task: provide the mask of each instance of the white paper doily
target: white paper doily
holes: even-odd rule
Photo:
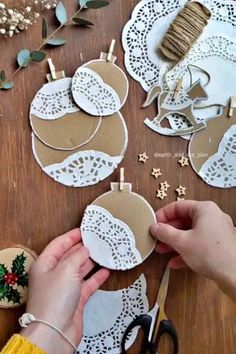
[[[30,115],[33,114],[39,118],[47,120],[51,120],[60,118],[69,113],[73,113],[79,111],[78,107],[73,100],[71,90],[72,78],[64,78],[59,80],[53,81],[46,84],[38,91],[33,100],[31,104],[30,111]]]
[[[99,290],[91,297],[84,310],[84,335],[78,349],[79,354],[120,354],[121,350],[121,343],[123,335],[128,325],[138,316],[148,312],[149,306],[146,291],[146,280],[144,275],[141,275],[130,287],[116,291],[105,291]],[[128,349],[132,345],[136,338],[138,331],[136,327],[126,342],[126,348]]]
[[[185,74],[185,86],[189,81],[189,76],[187,72],[187,67],[190,63],[196,65],[209,72],[211,79],[210,83],[206,87],[206,91],[209,97],[208,101],[203,103],[204,106],[213,103],[227,104],[228,98],[236,93],[236,3],[232,0],[201,0],[200,2],[206,5],[212,13],[211,19],[198,40],[189,52],[185,59],[178,64],[166,77],[169,86],[172,88],[180,77]],[[155,84],[162,86],[165,73],[170,70],[170,64],[161,57],[157,49],[169,26],[179,11],[185,4],[187,0],[143,0],[138,3],[133,12],[131,20],[126,25],[123,31],[122,40],[125,53],[125,62],[126,68],[130,75],[141,84],[144,90],[147,91]],[[172,115],[168,116],[171,127],[176,128],[180,126],[186,128],[186,121],[180,118],[178,123]],[[193,74],[194,81],[200,78],[204,80],[207,78],[202,77],[198,71]],[[201,112],[201,119],[209,118],[207,109],[205,114]],[[229,77],[233,79],[228,80]]]
[[[208,184],[215,187],[225,188],[236,187],[236,125],[232,125],[232,126],[224,135],[219,145],[217,153],[208,158],[202,166],[199,172],[197,172],[193,163],[190,158],[190,160],[193,168],[200,177]],[[191,152],[191,148],[189,147],[189,148]],[[191,141],[190,144],[191,147]]]
[[[118,95],[113,88],[105,83],[100,76],[93,70],[83,67],[77,68],[77,70],[72,80],[72,92],[74,99],[80,108],[92,115],[97,116],[106,116],[111,115],[119,111],[121,107],[121,103]]]
[[[102,266],[110,269],[123,270],[130,269],[142,263],[142,258],[135,244],[135,238],[133,233],[129,226],[122,221],[113,217],[111,213],[102,207],[95,205],[90,205],[86,208],[81,226],[82,239],[85,246],[89,249],[91,258],[96,262]]]

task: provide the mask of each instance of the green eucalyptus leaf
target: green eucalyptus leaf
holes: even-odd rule
[[[6,74],[4,70],[1,70],[0,73],[0,81],[2,81],[2,82],[6,80]]]
[[[66,40],[61,38],[52,38],[48,39],[46,43],[49,45],[56,46],[60,46],[65,44],[66,42]]]
[[[31,57],[32,61],[36,62],[40,62],[44,60],[46,57],[46,53],[42,51],[32,51],[31,53]]]
[[[17,62],[20,68],[21,67],[27,67],[30,61],[30,51],[28,49],[24,49],[20,51],[17,54]]]
[[[86,7],[86,5],[89,0],[79,0],[79,5],[82,7]]]
[[[91,22],[85,19],[79,18],[80,17],[75,17],[74,16],[73,21],[76,25],[85,27],[88,26],[92,26],[95,25]]]
[[[90,9],[98,9],[109,5],[109,2],[105,0],[90,0],[86,2],[86,7]]]
[[[8,90],[12,89],[14,87],[14,83],[12,82],[5,82],[1,87],[1,89]]]
[[[47,21],[43,16],[42,21],[42,38],[45,39],[47,38],[48,34],[48,23]]]
[[[61,2],[60,1],[56,7],[56,11],[55,13],[58,20],[61,24],[62,25],[66,24],[66,23],[68,20],[67,12],[63,3]]]

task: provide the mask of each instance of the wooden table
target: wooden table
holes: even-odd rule
[[[81,189],[65,187],[55,182],[43,173],[34,159],[31,150],[31,134],[28,117],[29,105],[37,90],[44,84],[48,65],[44,62],[23,70],[17,75],[15,88],[8,92],[0,92],[0,107],[2,115],[0,119],[1,144],[0,153],[1,168],[0,179],[0,248],[22,243],[40,253],[48,242],[60,234],[79,225],[85,207],[101,194],[109,190],[109,182],[118,180],[118,171],[99,185]],[[176,199],[175,189],[180,183],[187,187],[187,198],[201,200],[213,200],[236,220],[235,205],[236,189],[224,190],[211,188],[199,179],[190,167],[181,168],[177,163],[178,153],[187,152],[187,142],[180,138],[163,137],[154,133],[143,124],[145,115],[155,116],[155,104],[144,112],[139,108],[146,96],[139,84],[129,77],[130,83],[129,99],[122,111],[128,126],[129,136],[129,146],[124,161],[126,181],[133,182],[133,190],[144,196],[152,205],[155,210]],[[190,270],[172,271],[166,308],[166,312],[176,325],[180,338],[181,354],[236,354],[236,309],[234,304],[219,290],[215,284],[194,274]],[[118,55],[118,64],[123,67],[123,51],[119,40],[123,26],[130,17],[131,11],[139,0],[111,0],[110,7],[90,12],[85,16],[95,22],[95,27],[91,29],[65,28],[59,34],[68,40],[66,46],[46,51],[53,59],[58,69],[65,69],[68,76],[72,75],[77,67],[81,64],[80,53],[82,53],[84,62],[99,56],[100,52],[107,49],[112,38],[116,38],[117,44],[115,51]],[[106,284],[105,289],[117,289],[130,285],[143,271],[147,277],[150,306],[153,306],[162,273],[167,262],[167,257],[154,254],[141,266],[126,273],[114,273]],[[39,23],[26,32],[7,40],[1,39],[0,46],[1,51],[0,68],[6,69],[9,74],[14,70],[14,60],[16,52],[24,48],[36,49],[40,42],[41,25]],[[0,347],[4,344],[11,334],[19,330],[17,319],[24,309],[12,310],[0,310]],[[161,168],[164,177],[171,186],[168,196],[163,202],[154,197],[159,182],[150,176],[150,169],[157,166]],[[150,156],[148,162],[143,165],[137,161],[138,154],[145,151]],[[164,341],[160,353],[170,353],[168,341]],[[65,5],[73,12],[72,1],[64,0]],[[55,24],[48,13],[53,29]],[[130,351],[137,354],[137,348]]]

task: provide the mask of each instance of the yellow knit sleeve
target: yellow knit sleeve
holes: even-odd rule
[[[29,341],[25,338],[17,334],[16,334],[14,335],[13,335],[6,345],[2,350],[0,353],[1,354],[46,354],[45,352]]]

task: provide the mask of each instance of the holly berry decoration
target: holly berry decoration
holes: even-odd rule
[[[24,252],[18,255],[13,259],[10,271],[6,264],[0,263],[0,301],[5,299],[9,302],[11,301],[15,304],[21,304],[21,294],[18,289],[19,285],[24,288],[28,286],[28,282],[29,274],[25,269],[26,256]]]

